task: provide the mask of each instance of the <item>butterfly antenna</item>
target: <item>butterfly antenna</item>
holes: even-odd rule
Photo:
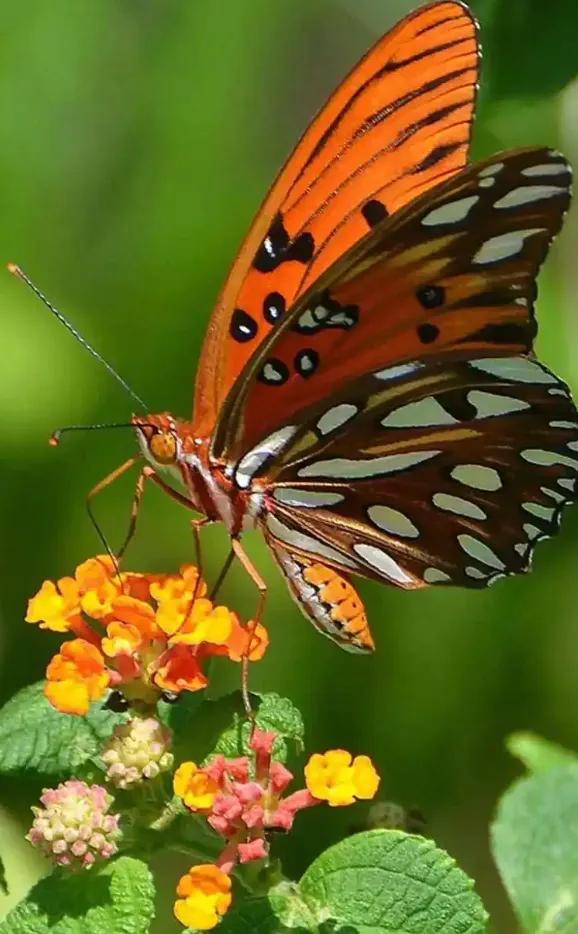
[[[75,425],[62,427],[55,430],[51,435],[49,439],[49,444],[55,447],[59,445],[62,434],[69,432],[103,430],[123,428],[135,430],[135,424],[131,422],[125,423],[99,423],[88,425]],[[140,422],[138,423],[146,427],[146,423]]]
[[[73,336],[109,373],[138,404],[145,411],[149,411],[143,400],[137,395],[120,375],[96,350],[78,331],[64,315],[53,305],[19,266],[13,263],[8,263],[7,268],[9,272],[24,282]]]

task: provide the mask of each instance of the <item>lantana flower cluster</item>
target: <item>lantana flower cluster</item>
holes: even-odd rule
[[[262,657],[268,644],[268,634],[262,624],[242,626],[237,615],[224,606],[215,605],[206,595],[206,586],[193,565],[182,566],[179,574],[118,573],[110,556],[104,555],[86,561],[77,567],[74,576],[46,582],[29,602],[26,621],[56,632],[70,634],[76,637],[64,643],[48,665],[45,693],[51,704],[61,712],[82,715],[87,713],[91,703],[104,697],[109,689],[121,689],[125,698],[152,708],[162,693],[178,694],[183,691],[196,691],[207,687],[208,680],[202,665],[213,656],[225,656],[238,663],[245,657],[254,662]]]
[[[294,776],[282,763],[273,759],[273,749],[277,736],[272,732],[255,729],[249,743],[252,755],[231,759],[218,754],[201,767],[192,762],[184,762],[174,775],[174,791],[190,811],[203,815],[214,831],[224,838],[225,845],[215,864],[196,865],[179,881],[174,909],[176,917],[185,925],[202,930],[213,928],[231,905],[231,873],[236,865],[267,858],[269,854],[268,830],[290,830],[298,811],[325,802],[334,807],[352,804],[358,799],[372,799],[379,786],[379,777],[368,756],[353,756],[345,750],[334,750],[311,756],[305,768],[305,787],[284,796]]]
[[[269,639],[262,625],[242,626],[234,612],[209,600],[196,568],[187,564],[176,574],[119,573],[110,557],[100,556],[81,563],[73,576],[45,582],[29,603],[26,620],[43,628],[71,635],[47,666],[45,694],[52,705],[65,714],[84,715],[92,703],[121,692],[130,718],[118,724],[99,749],[103,784],[90,784],[73,778],[43,792],[27,839],[59,866],[72,870],[90,869],[94,863],[116,856],[124,847],[137,847],[140,830],[149,846],[153,833],[166,834],[166,844],[171,845],[172,826],[178,837],[183,809],[202,817],[223,842],[218,859],[193,865],[178,882],[174,913],[180,923],[197,930],[209,930],[218,925],[234,898],[234,874],[243,864],[269,859],[271,830],[290,831],[298,812],[324,802],[335,808],[375,797],[380,779],[369,758],[338,749],[311,756],[304,770],[305,787],[289,791],[294,775],[274,754],[279,735],[252,725],[246,754],[233,758],[214,753],[202,766],[190,761],[180,763],[173,777],[174,800],[167,800],[168,783],[162,777],[174,768],[173,731],[154,715],[159,698],[204,688],[208,680],[202,664],[211,656],[225,656],[236,662],[261,659]],[[114,800],[107,787],[120,790],[121,813],[109,812]],[[121,804],[128,800],[125,827]],[[138,801],[146,804],[140,817]]]

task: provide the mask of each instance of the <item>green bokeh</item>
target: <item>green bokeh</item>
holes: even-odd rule
[[[18,260],[155,409],[189,414],[194,369],[209,311],[244,231],[282,159],[332,87],[379,34],[411,6],[407,0],[303,0],[272,4],[263,0],[52,0],[3,5],[0,50],[0,258]],[[504,735],[528,727],[568,746],[578,747],[578,511],[567,516],[559,539],[540,548],[532,576],[499,584],[487,592],[400,593],[385,587],[362,585],[379,648],[372,659],[351,658],[317,635],[296,611],[257,535],[247,545],[272,589],[268,615],[273,647],[252,675],[255,689],[284,692],[302,708],[307,726],[309,751],[337,746],[371,754],[382,773],[384,796],[421,809],[429,832],[475,879],[499,930],[512,931],[513,922],[490,859],[486,828],[497,797],[516,770],[503,748]],[[3,698],[40,676],[59,640],[23,624],[25,602],[44,578],[65,574],[99,547],[84,507],[84,492],[134,451],[133,439],[122,432],[71,436],[55,451],[46,440],[58,424],[125,420],[130,414],[130,401],[8,273],[0,277],[1,328],[0,409],[2,446],[1,691]],[[474,154],[530,143],[558,145],[578,160],[578,90],[566,87],[578,71],[578,5],[574,2],[479,0],[486,57]],[[545,361],[578,389],[577,329],[575,319],[577,223],[572,216],[541,280],[539,346]],[[187,515],[151,489],[128,563],[136,569],[172,569],[192,555]],[[337,839],[361,815],[318,811],[301,818],[287,849],[286,866],[298,874],[321,848]],[[101,497],[97,514],[112,544],[123,538],[131,495],[131,480],[125,479]],[[237,570],[224,596],[245,615],[251,612],[255,593]],[[225,533],[216,527],[204,536],[209,572],[215,573],[227,550]],[[24,820],[29,793],[7,781],[1,789],[6,810]],[[26,871],[8,867],[13,887]]]

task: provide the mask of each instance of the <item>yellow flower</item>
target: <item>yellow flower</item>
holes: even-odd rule
[[[216,866],[211,864],[201,864],[190,868],[187,874],[180,879],[177,888],[178,898],[174,905],[175,916],[185,926],[199,930],[210,930],[216,926],[231,904],[231,878]]]
[[[81,594],[81,607],[86,614],[94,619],[101,619],[111,613],[113,600],[121,591],[120,581],[111,579],[116,571],[111,558],[107,555],[101,555],[83,562],[76,568],[75,579]]]
[[[59,580],[56,585],[51,581],[45,581],[36,595],[29,600],[26,621],[32,623],[39,623],[41,629],[47,629],[57,632],[68,632],[78,620],[80,612],[79,593],[77,584],[72,578],[66,577]]]
[[[172,637],[171,642],[197,646],[203,643],[209,643],[215,645],[224,645],[233,631],[234,621],[234,616],[225,606],[218,606],[214,607],[208,599],[200,599],[195,601],[180,631]]]
[[[368,756],[357,756],[354,760],[350,753],[344,750],[330,750],[323,754],[313,754],[305,768],[305,777],[308,790],[316,798],[327,801],[330,806],[345,806],[353,803],[358,799],[371,799],[378,790],[380,778]]]
[[[193,810],[202,810],[211,808],[219,789],[217,782],[200,769],[192,762],[185,762],[176,770],[173,780],[174,793],[183,800],[186,806]]]

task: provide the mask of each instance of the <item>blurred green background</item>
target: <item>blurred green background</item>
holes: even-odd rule
[[[152,406],[189,415],[194,369],[211,307],[246,227],[280,164],[324,98],[374,40],[415,4],[407,0],[304,0],[272,4],[267,0],[50,0],[3,4],[0,62],[0,259],[18,261]],[[310,751],[340,746],[371,754],[383,775],[383,796],[422,810],[430,833],[474,878],[500,932],[516,929],[489,855],[487,827],[498,795],[517,772],[502,743],[509,731],[527,727],[578,749],[578,508],[568,514],[559,539],[539,548],[533,574],[481,592],[451,591],[408,594],[362,583],[378,647],[373,659],[349,657],[321,637],[300,617],[256,534],[247,545],[272,589],[267,619],[273,639],[269,655],[252,673],[252,687],[288,694],[304,710]],[[83,506],[85,491],[134,451],[133,438],[123,432],[70,436],[54,451],[46,441],[57,425],[123,420],[130,416],[130,401],[17,281],[0,273],[1,331],[0,403],[2,537],[0,651],[2,700],[40,676],[59,639],[23,624],[25,602],[44,578],[62,576],[100,548]],[[474,156],[518,145],[547,144],[559,147],[578,165],[578,7],[574,0],[480,0],[471,4],[481,19],[484,57]],[[571,214],[541,279],[539,352],[578,392],[578,319],[574,308],[578,285],[578,217]],[[153,488],[147,494],[138,536],[126,563],[135,569],[170,570],[192,557],[187,515]],[[0,831],[13,902],[41,869],[21,837],[33,791],[21,782],[2,782]],[[360,815],[319,811],[300,819],[285,856],[288,871],[299,872],[321,848],[338,838]],[[126,525],[133,480],[124,478],[96,506],[110,542],[120,542]],[[229,603],[249,614],[255,595],[237,570],[224,593]],[[215,574],[227,548],[223,530],[214,527],[203,536],[210,569]],[[184,863],[163,866],[171,883]],[[157,930],[172,930],[165,917]]]

